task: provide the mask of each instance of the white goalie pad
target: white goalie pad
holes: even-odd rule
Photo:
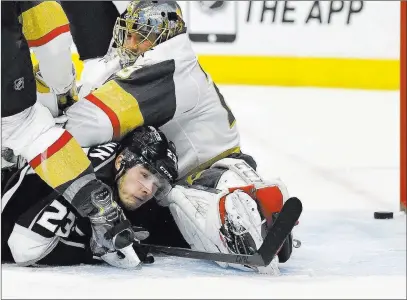
[[[284,202],[289,198],[289,194],[286,185],[278,178],[276,178],[265,180],[251,167],[242,159],[225,158],[218,161],[211,166],[211,168],[219,167],[228,169],[221,177],[218,183],[216,188],[220,189],[225,188],[230,188],[253,184],[256,189],[267,187],[277,186],[282,193]]]
[[[192,249],[211,252],[226,251],[226,247],[219,237],[219,229],[221,226],[221,221],[219,213],[219,200],[228,193],[222,191],[218,194],[192,188],[187,188],[180,186],[175,186],[171,191],[167,198],[168,204],[175,221],[178,227],[185,239],[190,245]]]
[[[227,169],[219,178],[216,189],[176,186],[171,192],[167,203],[178,226],[185,239],[190,245],[192,249],[211,252],[234,253],[248,253],[256,251],[263,244],[262,231],[262,220],[259,209],[266,218],[263,222],[270,222],[271,213],[279,211],[289,195],[286,187],[278,177],[271,180],[263,180],[260,175],[242,159],[226,158],[215,163],[211,168]],[[270,265],[266,267],[250,268],[262,273],[279,275],[277,255]],[[217,263],[224,267],[230,266],[240,269],[248,270],[245,266],[222,263]],[[242,241],[240,247],[238,244],[240,236]],[[225,227],[229,227],[225,234]]]
[[[175,186],[169,195],[167,204],[168,204],[175,221],[184,238],[190,245],[192,250],[196,250],[210,252],[233,253],[242,253],[235,249],[241,249],[242,244],[233,247],[235,241],[243,240],[243,235],[247,241],[248,236],[249,243],[243,246],[249,252],[255,252],[261,245],[263,241],[261,234],[262,221],[255,202],[250,196],[239,190],[237,190],[231,193],[227,190],[215,190],[211,189],[205,190]],[[240,265],[217,262],[220,266],[225,268],[229,266],[235,268],[246,271],[251,270],[260,271],[257,269]],[[274,262],[272,268],[273,272],[267,273],[278,274],[278,268]]]

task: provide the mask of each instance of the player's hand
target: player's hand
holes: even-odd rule
[[[141,261],[145,264],[150,264],[154,263],[154,258],[152,254],[148,252],[147,248],[140,247],[140,241],[142,241],[148,238],[149,237],[149,233],[146,229],[142,227],[132,226],[135,235],[135,239],[133,244],[133,248],[136,253]]]
[[[78,101],[78,91],[75,80],[70,90],[65,93],[57,95],[57,100],[59,112],[59,116],[60,115],[68,108]]]
[[[111,265],[121,268],[135,268],[140,264],[140,260],[132,246],[135,239],[135,234],[129,222],[124,215],[121,209],[113,199],[112,191],[107,185],[103,185],[91,193],[91,201],[98,212],[89,215],[92,228],[91,249],[94,254],[98,256]]]

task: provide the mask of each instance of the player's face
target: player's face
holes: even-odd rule
[[[126,171],[126,172],[118,181],[118,188],[120,200],[122,205],[128,210],[134,210],[136,209],[151,199],[152,199],[158,188],[157,181],[152,173],[141,165],[136,165],[136,166]]]
[[[149,50],[153,45],[153,43],[148,39],[146,39],[142,36],[136,33],[128,33],[125,40],[124,47],[129,50],[136,54],[141,54]]]

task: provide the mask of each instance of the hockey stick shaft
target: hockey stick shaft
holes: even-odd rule
[[[154,251],[162,253],[167,255],[195,259],[200,259],[220,262],[240,264],[247,265],[260,266],[264,266],[264,262],[262,258],[259,254],[249,255],[234,254],[216,253],[198,251],[190,249],[173,247],[160,246],[156,245],[144,244],[139,245],[143,247],[147,247],[150,251]]]

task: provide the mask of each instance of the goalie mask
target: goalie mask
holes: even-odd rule
[[[153,196],[159,200],[168,195],[172,188],[172,184],[174,183],[178,176],[177,156],[175,146],[172,142],[168,141],[165,135],[160,131],[151,126],[146,127],[140,127],[127,134],[122,140],[120,144],[119,152],[122,157],[119,168],[115,177],[116,182],[130,169],[137,166],[142,167],[142,176],[137,181],[142,185],[148,188]]]
[[[182,13],[178,4],[174,1],[133,1],[128,5],[126,13],[123,18],[119,17],[116,21],[113,32],[113,37],[118,49],[118,53],[121,58],[123,64],[127,65],[135,62],[139,55],[159,44],[166,41],[179,34],[186,32],[185,24],[182,18]],[[132,47],[129,47],[128,40],[131,36],[135,37]]]

